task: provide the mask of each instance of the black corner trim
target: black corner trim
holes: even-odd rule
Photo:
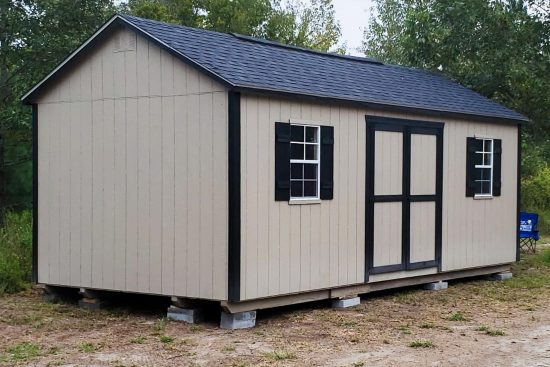
[[[520,233],[519,228],[520,219],[521,201],[521,161],[522,157],[521,152],[521,125],[518,125],[517,140],[517,208],[516,231],[516,261],[520,261],[521,255],[520,239],[519,237]]]
[[[241,223],[241,193],[240,189],[241,179],[241,162],[240,151],[241,147],[240,138],[240,123],[241,118],[240,107],[240,93],[230,91],[228,94],[228,194],[228,300],[233,302],[240,301],[240,279],[241,257],[241,235],[240,231]]]
[[[32,270],[31,279],[33,283],[38,283],[38,124],[38,104],[32,104],[32,175],[33,179],[32,190]]]

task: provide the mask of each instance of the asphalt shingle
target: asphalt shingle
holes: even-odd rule
[[[126,15],[120,15],[127,21],[225,80],[233,86],[308,95],[354,101],[438,111],[526,121],[526,117],[495,102],[441,75],[421,70],[392,65],[383,64],[371,59],[350,57],[343,57],[285,46],[247,37],[167,24]]]

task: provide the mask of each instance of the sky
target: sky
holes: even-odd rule
[[[373,5],[371,0],[333,0],[334,5],[337,18],[340,22],[342,30],[342,41],[347,42],[348,52],[353,55],[361,55],[361,53],[357,51],[357,48],[361,46],[361,42],[363,37],[363,31],[367,24],[370,17],[370,9]]]

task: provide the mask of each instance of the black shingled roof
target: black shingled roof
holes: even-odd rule
[[[118,15],[124,20],[143,34],[167,47],[227,85],[236,89],[283,93],[365,103],[373,106],[388,107],[453,114],[476,116],[516,121],[527,121],[526,117],[495,102],[441,75],[417,69],[381,63],[373,59],[336,55],[283,45],[278,43],[235,34],[227,34],[168,24],[127,15]]]

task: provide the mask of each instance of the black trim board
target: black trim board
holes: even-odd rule
[[[230,92],[228,94],[228,191],[229,195],[228,200],[228,300],[232,302],[236,302],[240,300],[240,280],[241,258],[241,194],[240,190],[241,178],[241,151],[240,134],[241,130],[240,93]]]
[[[521,161],[522,157],[521,152],[521,125],[518,125],[517,138],[517,208],[516,231],[516,261],[520,261],[521,255],[520,236],[519,238],[520,233],[519,228],[520,219],[521,203]]]
[[[414,120],[379,117],[366,115],[367,129],[367,158],[366,205],[365,225],[366,229],[365,238],[365,281],[368,282],[370,274],[376,274],[406,270],[411,270],[435,267],[441,272],[442,222],[443,161],[443,123]],[[403,134],[403,170],[402,195],[374,195],[374,174],[375,166],[374,155],[375,131],[386,131],[399,132]],[[380,202],[402,202],[402,256],[401,263],[384,266],[374,267],[373,261],[374,245],[374,205]],[[436,136],[436,192],[432,195],[411,195],[410,190],[411,162],[410,150],[412,134],[427,134]],[[435,202],[435,252],[434,260],[412,263],[410,261],[410,203],[431,201]]]
[[[38,283],[38,206],[38,105],[33,103],[32,108],[32,179],[33,177],[32,186],[32,270],[31,279],[33,283]]]

